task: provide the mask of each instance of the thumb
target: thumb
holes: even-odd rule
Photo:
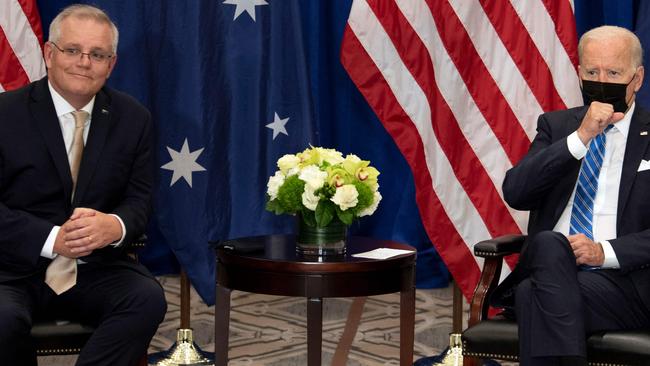
[[[618,122],[624,118],[625,114],[621,112],[614,112],[610,118],[609,120],[610,124],[612,124]]]
[[[88,208],[79,207],[74,209],[73,213],[70,218],[70,220],[74,220],[83,217],[87,217],[94,216],[96,211],[92,209]]]

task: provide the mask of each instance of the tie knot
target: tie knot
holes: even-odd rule
[[[82,128],[84,125],[89,114],[88,112],[81,110],[77,110],[72,112],[73,115],[75,120],[75,128]]]

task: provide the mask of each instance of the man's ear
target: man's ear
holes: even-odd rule
[[[579,85],[582,90],[582,82],[581,71],[582,69],[580,65],[578,65],[578,75]]]
[[[108,66],[109,70],[107,75],[106,78],[107,79],[109,78],[116,64],[117,58],[117,54],[115,54],[110,60]]]
[[[637,69],[636,76],[637,74],[637,79],[635,82],[635,84],[634,91],[637,92],[639,91],[643,83],[644,75],[644,68],[643,66],[639,66]]]

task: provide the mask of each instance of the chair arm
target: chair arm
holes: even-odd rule
[[[488,317],[489,303],[487,301],[498,285],[504,257],[510,254],[518,253],[521,249],[526,237],[525,235],[505,235],[477,243],[474,247],[474,252],[476,256],[485,258],[482,272],[470,305],[470,316],[467,324],[471,326]]]
[[[474,247],[474,251],[475,255],[483,258],[498,257],[504,257],[504,256],[520,252],[521,249],[526,237],[525,235],[506,235],[479,242]]]

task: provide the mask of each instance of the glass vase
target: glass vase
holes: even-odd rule
[[[335,217],[326,227],[318,227],[310,226],[303,220],[301,215],[298,215],[298,232],[296,240],[296,250],[298,254],[312,256],[336,256],[344,255],[346,250],[346,244],[347,226]]]

